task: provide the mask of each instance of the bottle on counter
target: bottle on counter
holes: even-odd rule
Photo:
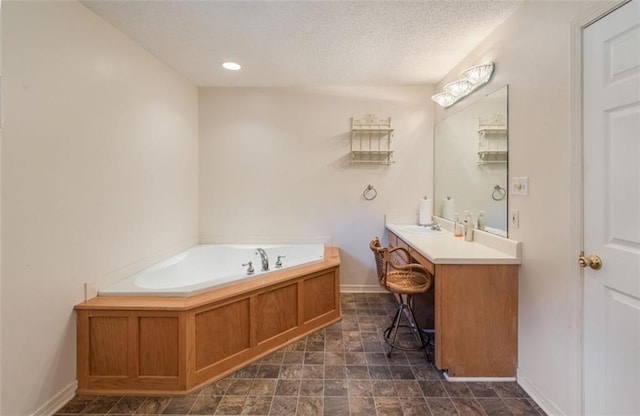
[[[464,223],[464,240],[467,241],[473,241],[473,221],[471,215],[468,210],[467,212],[466,210],[466,217]]]
[[[463,233],[463,226],[460,222],[459,215],[458,213],[455,213],[454,232],[454,236],[457,237],[462,237]]]
[[[464,240],[467,241],[473,241],[473,233],[474,229],[472,224],[465,220],[464,231]]]
[[[485,222],[484,211],[479,211],[478,217],[477,220],[477,229],[484,231],[485,229]]]

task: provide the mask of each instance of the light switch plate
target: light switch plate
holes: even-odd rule
[[[516,195],[527,196],[529,190],[528,177],[512,177],[511,184],[511,194]]]
[[[518,227],[519,229],[519,210],[515,209],[512,209],[511,212],[511,228],[517,229]]]

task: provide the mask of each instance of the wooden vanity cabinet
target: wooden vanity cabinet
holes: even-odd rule
[[[431,328],[428,321],[432,319],[435,336],[435,364],[438,369],[446,371],[449,377],[512,378],[516,376],[517,358],[518,264],[434,264],[395,234],[389,231],[389,246],[407,248],[414,259],[431,271],[434,277],[434,289],[423,295],[414,298],[414,307],[418,322],[424,328]]]

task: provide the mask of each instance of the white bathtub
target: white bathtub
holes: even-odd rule
[[[189,296],[243,279],[259,276],[296,266],[323,260],[324,254],[324,244],[301,244],[299,245],[200,245],[192,248],[103,289],[99,291],[99,296]],[[259,247],[267,253],[269,261],[269,272],[261,271],[262,265],[260,255],[256,252]],[[247,266],[242,266],[251,260],[255,271],[253,275],[247,275]],[[276,268],[277,256],[282,256],[282,268]]]

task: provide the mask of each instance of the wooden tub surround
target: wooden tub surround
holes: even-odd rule
[[[162,297],[122,296],[97,297],[76,305],[77,321],[77,373],[79,394],[177,395],[186,394],[212,381],[235,371],[248,363],[314,331],[341,320],[339,272],[340,260],[338,247],[325,247],[325,260],[245,280],[190,297]]]

